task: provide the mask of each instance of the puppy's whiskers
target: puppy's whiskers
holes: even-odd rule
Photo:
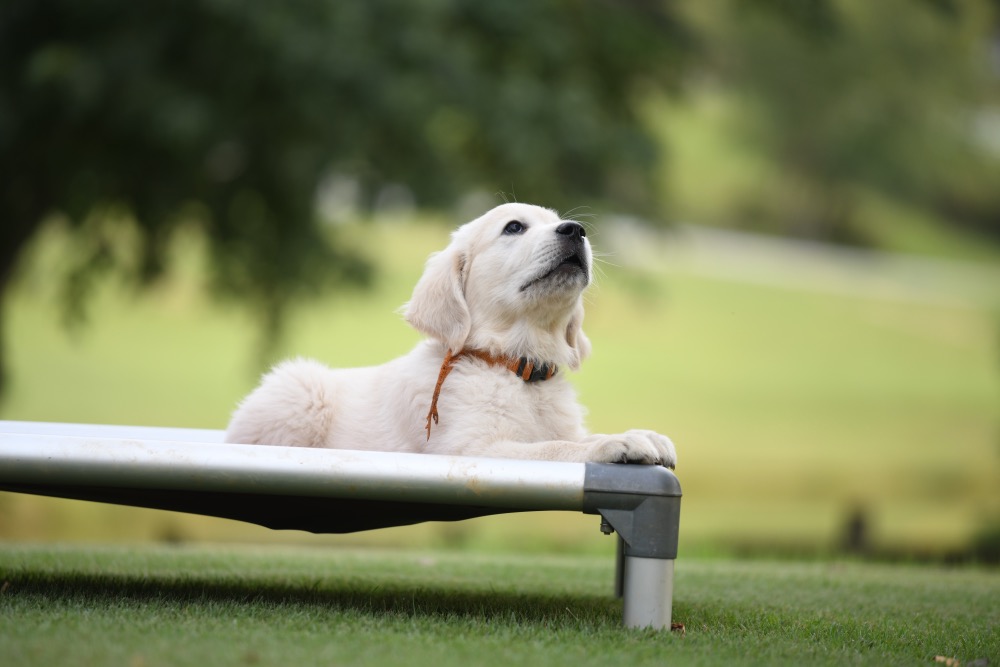
[[[512,186],[511,192],[509,197],[507,192],[502,190],[496,192],[495,196],[500,199],[505,203],[503,204],[517,203],[517,198]]]
[[[580,218],[589,217],[594,217],[594,213],[584,212],[581,211],[590,207],[584,206],[577,206],[560,215],[562,219],[570,220],[580,222]]]
[[[561,219],[576,222],[582,225],[587,233],[587,235],[593,235],[597,228],[592,219],[596,217],[594,213],[576,212],[578,209],[573,209],[560,216]]]
[[[605,259],[606,256],[611,256],[611,253],[603,253],[593,252],[592,257],[592,265],[593,279],[590,287],[584,295],[585,300],[588,300],[593,292],[599,291],[601,284],[607,277],[607,273],[605,270],[605,266],[620,268],[620,265],[616,264]]]
[[[614,252],[592,250],[592,257],[594,261],[609,265],[617,268],[621,268],[621,265],[611,261],[607,258],[616,256]]]

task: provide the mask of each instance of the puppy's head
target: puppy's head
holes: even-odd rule
[[[591,347],[582,330],[583,309],[582,294],[591,281],[592,254],[584,228],[577,222],[562,220],[553,210],[517,203],[501,205],[454,231],[449,247],[431,257],[405,311],[405,318],[420,332],[439,340],[456,352],[466,347],[561,364],[576,369]]]

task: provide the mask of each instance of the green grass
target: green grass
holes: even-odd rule
[[[962,548],[977,528],[1000,521],[1000,446],[1000,374],[997,361],[998,315],[995,307],[958,294],[951,304],[894,299],[890,296],[844,293],[800,289],[808,275],[788,274],[788,285],[771,286],[717,279],[679,263],[657,270],[616,267],[613,255],[589,298],[585,327],[594,345],[594,354],[574,378],[594,431],[612,432],[640,426],[668,433],[677,444],[684,497],[681,547],[713,546],[831,548],[849,512],[860,507],[867,515],[875,547],[937,553]],[[71,336],[60,327],[51,284],[60,267],[57,236],[44,243],[12,294],[7,323],[12,385],[0,412],[1,418],[223,428],[234,405],[255,384],[253,323],[241,312],[211,305],[200,293],[196,243],[179,247],[191,267],[140,300],[110,281],[102,285],[93,304],[90,324]],[[379,251],[380,279],[371,293],[340,293],[294,312],[282,353],[313,356],[333,365],[352,366],[379,363],[408,350],[418,338],[394,311],[407,299],[428,252],[448,242],[445,226],[376,224],[344,230]],[[0,497],[0,537],[25,540],[182,538],[254,541],[307,539],[209,519],[9,495]],[[324,539],[335,544],[444,546],[483,550],[584,551],[604,548],[591,517],[541,514]],[[605,240],[598,227],[591,236],[599,249]]]
[[[331,665],[603,665],[719,664],[904,665],[932,664],[938,654],[967,661],[1000,656],[999,577],[995,572],[828,562],[802,563],[682,559],[677,564],[674,620],[685,624],[685,633],[624,630],[620,625],[620,604],[610,595],[611,557],[534,557],[376,551],[172,548],[29,548],[0,545],[0,635],[6,667],[53,665]]]

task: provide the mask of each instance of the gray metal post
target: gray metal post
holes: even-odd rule
[[[624,551],[625,543],[619,534],[616,538],[615,569],[614,592],[616,597],[620,599],[624,596],[625,560]]]
[[[657,466],[635,466],[588,463],[584,485],[584,512],[602,515],[602,526],[610,525],[620,536],[623,571],[623,621],[627,627],[648,627],[669,629],[672,609],[674,562],[677,552],[681,491],[678,480],[668,469]],[[616,563],[616,580],[621,566]]]
[[[671,624],[673,587],[674,559],[625,557],[623,622],[626,627],[640,627],[669,628]]]
[[[407,453],[228,444],[207,441],[212,437],[222,438],[221,432],[193,430],[187,439],[182,429],[137,428],[138,436],[128,437],[130,427],[106,427],[0,422],[0,483],[78,488],[99,486],[117,488],[257,494],[266,497],[288,496],[480,506],[511,510],[582,510],[584,464],[445,456]],[[77,429],[94,435],[72,435]]]

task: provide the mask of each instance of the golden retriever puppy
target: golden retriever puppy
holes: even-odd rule
[[[583,225],[536,206],[509,202],[456,229],[447,248],[431,256],[405,310],[406,321],[429,338],[406,355],[379,366],[334,370],[314,361],[299,359],[278,364],[237,408],[226,433],[227,442],[562,461],[640,463],[675,467],[675,448],[667,437],[644,429],[609,435],[589,435],[566,370],[577,370],[591,348],[582,328],[584,312],[582,296],[592,279],[592,253]]]

